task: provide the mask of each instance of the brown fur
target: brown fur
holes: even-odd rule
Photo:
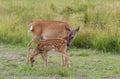
[[[44,20],[40,20],[32,22],[29,26],[30,28],[32,25],[33,29],[31,30],[32,34],[32,39],[28,46],[28,56],[26,64],[27,63],[29,62],[28,58],[29,58],[30,49],[31,49],[35,42],[42,38],[42,37],[46,39],[55,38],[62,38],[66,40],[67,40],[70,33],[70,31],[69,33],[66,29],[66,27],[70,29],[72,31],[73,30],[70,25],[65,22],[60,21],[56,21]]]
[[[59,21],[52,21],[44,20],[38,20],[40,21],[35,21],[29,25],[32,26],[33,26],[33,31],[32,29],[33,36],[34,38],[34,35],[39,37],[40,40],[41,36],[46,36],[48,38],[52,38],[56,37],[54,38],[59,37],[66,39],[68,36],[68,34],[65,27],[70,28],[68,29],[72,30],[71,26],[65,22]]]
[[[32,67],[33,65],[33,64],[35,56],[39,54],[40,53],[44,61],[44,66],[47,66],[47,55],[48,51],[52,50],[53,49],[54,49],[59,52],[64,56],[65,56],[66,59],[65,64],[66,65],[68,66],[66,67],[70,67],[70,63],[69,54],[66,52],[67,48],[67,44],[66,40],[59,38],[54,38],[56,39],[52,39],[44,40],[40,41],[40,42],[37,46],[32,54],[31,54],[29,59],[30,59]],[[64,64],[64,58],[63,60],[63,66]]]

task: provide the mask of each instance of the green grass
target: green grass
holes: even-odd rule
[[[114,54],[111,52],[105,52],[88,49],[89,50],[81,49],[76,49],[70,48],[68,52],[70,53],[71,67],[71,68],[62,67],[61,64],[61,56],[58,54],[54,54],[51,52],[52,57],[49,57],[48,60],[48,66],[47,68],[43,67],[43,63],[42,59],[40,55],[37,56],[35,64],[33,68],[30,67],[25,64],[25,60],[26,58],[27,52],[26,48],[22,47],[10,46],[2,45],[1,43],[0,48],[0,79],[37,79],[52,79],[50,78],[59,79],[107,79],[119,79],[120,77],[120,57],[118,54]]]
[[[67,22],[74,28],[78,26],[81,26],[80,32],[78,33],[76,38],[72,45],[74,45],[79,48],[90,48],[104,51],[111,52],[115,52],[119,53],[120,51],[120,5],[120,1],[118,0],[72,0],[35,0],[37,1],[31,0],[0,0],[0,42],[6,44],[19,45],[26,46],[29,42],[31,39],[31,34],[27,32],[28,28],[28,26],[31,22],[39,19],[42,20],[56,20],[65,21]]]

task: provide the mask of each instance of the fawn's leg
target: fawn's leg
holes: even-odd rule
[[[70,65],[70,61],[69,54],[65,51],[67,50],[63,48],[61,49],[57,50],[63,54],[62,56],[66,57],[65,58],[65,66],[66,64],[69,69]]]
[[[70,68],[70,58],[69,53],[66,52],[66,63],[68,68]]]
[[[70,65],[70,58],[68,53],[67,52],[63,52],[63,53],[65,57],[65,64],[69,69]]]
[[[45,52],[46,53],[42,53],[41,55],[43,59],[44,63],[44,67],[48,66],[47,65],[47,53]]]

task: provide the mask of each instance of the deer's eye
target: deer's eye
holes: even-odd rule
[[[72,35],[71,39],[75,38],[73,37]]]

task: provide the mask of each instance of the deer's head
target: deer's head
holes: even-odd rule
[[[70,28],[66,27],[67,32],[69,32],[67,40],[67,46],[70,46],[75,37],[77,32],[79,31],[80,27],[79,25],[75,30],[70,30]]]

